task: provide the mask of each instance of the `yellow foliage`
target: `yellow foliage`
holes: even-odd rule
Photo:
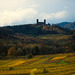
[[[4,60],[0,60],[0,75],[74,75],[75,73],[75,53],[68,53],[64,54],[58,54],[44,55],[38,55],[31,59],[16,59],[10,60],[12,59]],[[66,64],[62,63],[64,64],[58,63],[60,64],[52,63],[50,64],[44,63],[48,61],[49,63],[49,60],[53,60],[53,61],[58,59],[65,59],[63,60],[69,64]],[[44,73],[43,71],[45,68],[48,72],[49,73]],[[11,70],[8,68],[12,67],[14,69]],[[68,56],[67,58],[65,57]],[[54,59],[49,59],[52,58]]]
[[[20,61],[18,62],[17,62],[14,64],[8,66],[11,67],[17,66],[26,62],[27,61]]]
[[[59,56],[61,57],[56,57],[50,60],[62,59],[63,59],[67,56]]]
[[[35,75],[35,72],[38,70],[36,68],[31,70],[31,75]]]

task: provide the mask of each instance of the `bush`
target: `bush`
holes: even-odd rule
[[[32,58],[33,54],[32,56],[32,53],[30,53],[25,56],[25,57],[29,59]]]
[[[2,60],[6,59],[6,54],[4,53],[2,53],[0,57],[1,61]]]
[[[0,60],[2,60],[2,57],[0,55]]]
[[[16,49],[14,48],[16,47],[12,47],[8,49],[8,56],[17,56],[18,53]]]
[[[48,73],[48,70],[44,69],[43,72],[44,73]]]
[[[9,67],[9,70],[13,70],[14,68],[13,67]]]
[[[18,48],[18,55],[20,56],[24,54],[22,49],[20,48]]]

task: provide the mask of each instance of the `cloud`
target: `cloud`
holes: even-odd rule
[[[16,9],[24,6],[24,2],[26,5],[26,0],[0,0],[0,11],[9,10],[16,10]]]
[[[44,18],[49,19],[61,19],[66,17],[67,15],[67,11],[58,11],[60,12],[46,14],[41,14],[41,16],[44,20]]]
[[[14,24],[19,24],[23,23],[21,24],[28,23],[33,23],[36,18],[39,18],[40,20],[47,19],[47,21],[51,22],[55,23],[53,22],[69,21],[75,21],[75,17],[74,14],[75,16],[75,11],[74,9],[75,5],[75,1],[73,0],[67,0],[69,1],[65,0],[67,1],[63,0],[0,0],[0,26],[8,25],[9,23],[9,25]]]
[[[55,15],[55,18],[58,19],[65,18],[67,15],[67,11],[59,11],[61,12],[57,12]]]
[[[24,9],[18,8],[20,9],[18,9],[15,11],[6,11],[0,12],[0,26],[7,25],[9,24],[10,25],[13,23],[18,22],[24,20],[27,22],[30,20],[31,20],[37,15],[37,11],[36,10],[32,8]]]
[[[61,19],[65,18],[67,15],[67,11],[61,11],[54,13],[48,13],[50,14],[44,13],[40,13],[36,10],[32,8],[24,9],[18,8],[20,9],[18,9],[15,11],[6,11],[0,12],[0,26],[9,25],[16,23],[17,23],[17,24],[22,22],[25,23],[31,23],[35,20],[33,19],[39,18],[40,20],[47,19],[48,20]]]
[[[39,7],[41,5],[37,4],[32,4],[32,7]]]

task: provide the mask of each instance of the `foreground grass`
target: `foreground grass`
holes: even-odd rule
[[[36,68],[37,69],[36,74],[37,75],[75,75],[75,53],[68,53],[66,54],[57,54],[45,55],[41,55],[35,56],[31,59],[27,59],[21,58],[23,59],[19,58],[21,59],[12,59],[4,60],[0,60],[0,75],[30,75],[31,70]],[[48,71],[46,72],[44,72],[44,69]]]

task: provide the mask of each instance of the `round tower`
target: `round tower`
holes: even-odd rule
[[[38,18],[37,21],[37,25],[39,21],[39,20]]]
[[[44,19],[44,25],[46,25],[46,19]]]

